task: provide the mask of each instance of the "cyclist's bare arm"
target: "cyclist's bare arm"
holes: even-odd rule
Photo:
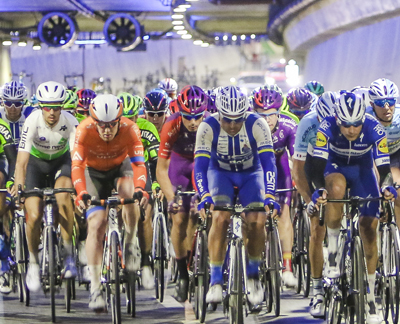
[[[15,176],[15,187],[16,189],[20,185],[24,188],[27,166],[29,161],[30,155],[30,153],[25,151],[19,151],[17,157],[16,167]]]
[[[304,169],[304,168],[306,161],[304,161],[298,160],[294,158],[293,161],[293,178],[295,182],[296,186],[297,189],[307,204],[311,201],[311,194],[310,190]]]

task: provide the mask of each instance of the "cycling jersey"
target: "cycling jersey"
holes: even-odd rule
[[[392,121],[390,125],[388,126],[382,126],[385,128],[387,137],[389,154],[391,155],[398,151],[400,148],[400,105],[397,105],[394,112]],[[376,118],[376,115],[371,106],[367,106],[366,112],[370,114]]]
[[[320,124],[316,111],[312,111],[303,117],[298,126],[296,134],[294,149],[294,159],[302,161],[305,161],[308,153],[313,157],[314,148],[316,141],[317,132]]]
[[[15,144],[18,145],[20,140],[21,135],[23,126],[26,119],[31,113],[31,112],[37,108],[30,106],[29,106],[22,109],[20,118],[16,121],[15,122],[11,121],[7,118],[6,112],[4,107],[0,107],[0,118],[2,119],[9,125],[13,139]]]
[[[10,178],[14,176],[15,166],[17,153],[14,144],[13,138],[8,124],[0,118],[0,161],[1,159],[0,167],[0,171],[2,172]],[[5,160],[4,155],[8,163],[8,165]]]
[[[43,117],[41,110],[36,110],[28,116],[24,125],[19,145],[19,151],[31,152],[30,154],[40,159],[51,160],[58,158],[73,147],[76,129],[78,122],[74,116],[65,111],[61,111],[59,121],[55,125],[51,127],[47,125]]]
[[[137,125],[132,121],[125,117],[121,117],[118,132],[112,141],[107,142],[100,138],[96,124],[92,117],[88,117],[78,126],[76,134],[74,150],[72,156],[72,179],[76,190],[78,194],[86,190],[85,173],[85,168],[89,167],[99,171],[107,171],[119,167],[128,154],[134,174],[134,184],[136,188],[139,187],[144,190],[147,178],[147,174],[144,162],[143,147],[140,137],[140,131]]]
[[[238,178],[234,175],[239,173],[245,177],[249,177],[251,173],[258,174],[261,170],[261,185],[256,177],[252,186],[243,185],[250,190],[247,194],[240,197],[241,202],[245,205],[252,202],[253,196],[260,196],[260,191],[274,197],[275,193],[275,181],[276,171],[275,160],[271,135],[267,122],[257,114],[247,112],[245,115],[245,120],[239,132],[234,136],[228,135],[222,128],[220,122],[218,112],[212,115],[200,124],[196,141],[195,157],[196,161],[195,168],[195,182],[201,198],[210,193],[208,185],[209,179],[215,180],[215,176],[222,175],[227,179]],[[212,185],[211,191],[213,194],[219,190],[228,190],[233,189],[222,182],[219,183],[215,181]],[[209,169],[213,171],[211,176],[207,177],[207,173]],[[219,191],[220,195],[230,195],[230,193]],[[241,179],[235,179],[236,183],[242,184]]]

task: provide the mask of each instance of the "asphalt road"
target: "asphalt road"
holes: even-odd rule
[[[174,287],[171,282],[167,288],[164,302],[160,303],[156,300],[153,290],[142,290],[137,292],[137,313],[136,318],[131,318],[125,311],[125,296],[122,296],[123,316],[123,323],[143,323],[147,324],[166,323],[199,323],[195,319],[191,304],[187,301],[184,303],[179,303],[171,297]],[[17,294],[12,294],[5,296],[0,294],[0,323],[14,324],[27,323],[31,324],[36,323],[51,323],[50,299],[41,292],[36,294],[32,294],[30,307],[26,307],[19,302]],[[257,315],[250,315],[245,319],[245,323],[267,323],[271,322],[280,324],[287,323],[311,323],[318,324],[324,321],[313,319],[308,313],[308,308],[309,300],[295,294],[294,291],[284,290],[283,292],[281,306],[281,316],[276,318],[267,313],[264,309]],[[57,318],[57,323],[111,323],[111,312],[108,313],[96,314],[90,311],[87,306],[89,293],[84,287],[77,288],[77,299],[72,301],[71,313],[66,313],[63,294],[63,288],[57,295],[57,304],[56,308]],[[218,306],[217,311],[209,311],[207,314],[206,323],[213,323],[222,324],[229,323],[229,320],[225,317],[221,306]]]

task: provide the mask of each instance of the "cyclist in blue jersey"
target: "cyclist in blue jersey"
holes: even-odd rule
[[[295,143],[292,174],[297,189],[309,207],[310,220],[311,224],[310,230],[311,234],[309,248],[309,256],[311,268],[311,275],[313,287],[313,298],[311,302],[310,314],[315,317],[324,317],[325,313],[324,300],[323,281],[322,274],[324,261],[322,243],[325,236],[325,227],[319,226],[319,218],[315,217],[311,194],[312,187],[307,176],[310,172],[309,167],[310,163],[310,159],[313,155],[314,148],[316,141],[316,137],[319,126],[323,119],[330,116],[334,116],[334,112],[336,108],[336,94],[332,92],[326,92],[321,95],[316,106],[316,110],[309,113],[301,120],[298,126]]]
[[[3,91],[1,96],[2,102],[2,107],[0,107],[0,117],[8,124],[9,124],[14,141],[15,145],[18,146],[22,132],[22,128],[25,120],[29,115],[35,108],[30,106],[28,107],[24,107],[25,101],[27,97],[27,90],[24,84],[16,81],[11,81],[13,82],[7,83],[3,87]]]
[[[214,204],[221,206],[233,205],[234,187],[238,188],[240,203],[244,206],[264,206],[268,213],[270,203],[274,204],[274,214],[279,213],[280,206],[275,200],[276,167],[270,130],[266,120],[255,114],[248,112],[248,97],[238,88],[231,85],[220,90],[216,97],[216,106],[219,112],[212,115],[200,124],[197,135],[195,150],[195,167],[194,174],[195,182],[201,198],[198,208],[202,216],[205,217],[204,206],[206,202],[211,203],[211,211]],[[263,299],[263,289],[258,277],[261,255],[265,245],[265,213],[249,212],[246,216],[248,245],[247,243],[248,256],[247,271],[249,292],[248,301],[253,305],[260,305]],[[222,301],[222,286],[223,280],[222,269],[226,248],[226,239],[227,231],[230,220],[230,212],[218,211],[213,213],[213,220],[209,235],[209,251],[211,270],[211,286],[206,297],[207,303],[217,303]]]
[[[367,107],[367,112],[374,116],[379,122],[385,128],[388,142],[388,148],[390,156],[390,164],[394,182],[400,183],[400,106],[396,104],[396,99],[399,95],[399,93],[397,85],[388,79],[381,78],[372,82],[369,91],[369,97],[371,106]],[[400,224],[400,199],[398,198],[395,202],[395,211],[397,224]]]
[[[312,194],[313,203],[324,204],[328,195],[330,199],[341,199],[345,196],[346,187],[350,187],[350,195],[362,197],[377,197],[382,193],[385,199],[394,199],[397,195],[390,170],[390,162],[385,129],[376,119],[365,113],[365,106],[361,97],[350,92],[345,92],[340,95],[335,117],[328,117],[319,125],[312,164],[313,168],[311,179],[317,190]],[[374,291],[377,260],[377,240],[376,229],[378,224],[379,208],[379,201],[365,203],[360,206],[361,216],[359,220],[359,229],[365,252],[368,275],[369,288],[367,295],[368,310],[367,319],[367,324],[381,323],[382,320],[376,308]],[[328,265],[326,271],[327,277],[336,277],[340,275],[338,264],[336,259],[342,214],[342,204],[326,204],[325,223],[327,227],[328,251]],[[374,169],[374,163],[378,171],[380,179],[379,184]]]
[[[288,91],[287,97],[287,103],[289,107],[289,111],[295,115],[301,120],[305,115],[311,111],[315,99],[310,91],[302,88],[293,88]]]

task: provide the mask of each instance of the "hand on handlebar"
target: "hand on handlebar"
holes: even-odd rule
[[[134,193],[133,198],[138,200],[139,204],[139,206],[145,209],[147,206],[149,198],[149,194],[141,188],[136,188]]]
[[[325,188],[321,188],[316,190],[315,191],[312,195],[312,201],[314,204],[314,209],[318,210],[319,212],[319,207],[322,205],[326,205],[327,201],[327,196],[328,194],[326,189]]]
[[[209,195],[204,195],[200,202],[198,203],[197,208],[200,214],[200,216],[203,220],[206,219],[208,212],[212,212],[214,208],[214,203],[212,197]]]
[[[89,207],[91,202],[91,197],[87,191],[82,191],[76,196],[75,203],[75,204],[81,212]]]
[[[279,214],[281,209],[280,204],[270,197],[266,197],[264,201],[264,207],[267,214],[270,213],[271,209],[273,209],[271,217],[272,215],[273,219],[275,217]]]
[[[392,201],[394,201],[397,197],[398,195],[396,189],[392,186],[381,187],[381,192],[385,200]]]

